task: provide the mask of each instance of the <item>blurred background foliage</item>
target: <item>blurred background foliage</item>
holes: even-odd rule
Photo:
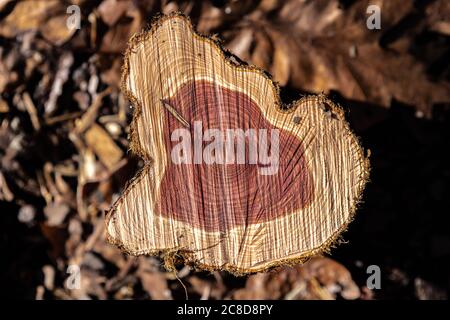
[[[352,127],[366,148],[371,150],[372,175],[359,212],[344,237],[348,242],[333,250],[330,257],[317,257],[301,266],[238,278],[222,272],[206,273],[178,265],[178,276],[185,285],[191,299],[447,299],[450,286],[449,180],[450,68],[450,1],[379,0],[367,1],[338,0],[184,1],[124,0],[22,1],[0,0],[0,228],[2,259],[0,278],[2,296],[31,299],[183,299],[186,292],[173,273],[164,271],[159,257],[129,257],[105,242],[104,214],[126,183],[143,163],[128,152],[128,127],[133,110],[118,88],[123,54],[130,36],[147,26],[155,14],[179,11],[189,15],[199,32],[221,39],[222,45],[243,60],[267,70],[280,85],[283,100],[288,103],[307,93],[326,93],[344,107]],[[382,272],[381,290],[368,290],[366,283],[368,265],[379,265]],[[381,8],[381,30],[369,30],[366,25],[367,8],[372,3]],[[68,265],[79,265],[81,269],[80,289],[68,290],[65,284]],[[80,7],[80,30],[67,28],[67,9],[71,4]]]

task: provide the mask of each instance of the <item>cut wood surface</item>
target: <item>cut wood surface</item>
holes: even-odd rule
[[[131,254],[163,254],[168,262],[180,256],[185,262],[207,270],[226,270],[238,274],[262,271],[282,264],[297,263],[329,249],[352,219],[368,176],[368,162],[356,138],[351,131],[340,108],[324,96],[307,96],[289,106],[282,106],[277,86],[266,73],[257,68],[238,63],[236,58],[225,53],[212,39],[196,34],[187,17],[177,14],[161,17],[152,24],[151,29],[131,38],[125,57],[122,79],[122,89],[136,108],[131,126],[131,149],[145,160],[145,167],[128,185],[106,216],[108,239]],[[197,162],[174,163],[172,153],[178,142],[171,138],[175,130],[184,128],[194,137],[199,123],[202,131],[209,129],[255,129],[257,133],[279,131],[277,174],[260,174],[267,167],[259,163],[236,163],[228,164]],[[267,146],[273,152],[275,145],[267,142]],[[201,148],[208,147],[205,141]]]

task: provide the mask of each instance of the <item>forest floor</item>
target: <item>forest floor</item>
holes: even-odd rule
[[[132,0],[4,1],[0,2],[0,248],[2,255],[0,270],[1,296],[31,299],[185,299],[185,285],[190,299],[447,299],[450,289],[450,236],[449,232],[450,144],[450,2],[401,0],[351,1],[264,0],[260,1],[180,1]],[[128,127],[133,111],[118,87],[123,54],[130,36],[145,27],[156,12],[168,13],[175,10],[188,14],[199,31],[222,39],[223,46],[243,60],[269,71],[280,85],[283,100],[288,103],[307,93],[325,92],[345,109],[347,118],[365,149],[370,149],[371,177],[356,217],[343,237],[346,242],[331,250],[330,255],[315,258],[301,266],[277,269],[271,272],[239,277],[222,272],[200,272],[179,265],[177,277],[164,269],[158,257],[129,257],[105,241],[104,214],[126,183],[142,165],[142,161],[128,152]],[[375,2],[381,10],[381,29],[370,30],[367,26],[367,6]],[[72,4],[80,8],[80,29],[67,29],[67,9]],[[379,266],[381,271],[381,289],[368,289],[369,265]],[[81,267],[80,288],[71,290],[67,287],[76,265]]]

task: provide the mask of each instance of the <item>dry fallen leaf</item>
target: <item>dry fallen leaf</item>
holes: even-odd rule
[[[167,280],[164,274],[158,271],[154,264],[154,260],[150,258],[140,258],[139,261],[139,267],[137,273],[141,281],[143,288],[147,291],[150,296],[152,300],[165,300],[172,299],[171,293],[168,287]]]
[[[125,14],[128,7],[131,3],[131,1],[123,0],[104,0],[98,7],[98,11],[100,16],[105,23],[110,27],[116,24],[121,17]]]
[[[338,295],[345,299],[353,300],[360,297],[360,291],[358,287],[352,279],[349,271],[342,265],[331,259],[319,257],[311,260],[301,266],[281,268],[268,273],[262,273],[249,276],[244,288],[236,290],[232,295],[233,299],[286,299],[290,300],[295,299],[335,299]]]
[[[46,39],[52,42],[56,45],[60,45],[67,41],[76,31],[76,29],[68,28],[66,24],[67,19],[65,6],[61,6],[60,0],[36,0],[34,1],[19,1],[11,12],[0,23],[0,35],[9,38],[13,38],[21,33],[32,30],[39,30]]]
[[[256,14],[250,15],[237,24],[227,35],[230,50],[243,57],[251,57],[250,61],[259,66],[270,70],[276,80],[283,85],[288,84],[296,88],[312,92],[323,92],[338,91],[347,98],[369,102],[388,107],[394,99],[406,104],[413,105],[427,116],[431,116],[432,104],[450,102],[450,83],[443,81],[436,85],[428,76],[421,62],[407,51],[400,55],[392,50],[382,47],[384,33],[377,30],[369,30],[366,26],[366,9],[370,1],[360,1],[344,9],[337,0],[329,1],[291,1],[285,1],[272,15]],[[388,32],[400,25],[415,8],[412,0],[377,1],[382,11],[382,31]],[[440,30],[445,33],[449,19],[437,8],[449,7],[443,1],[439,1],[426,9],[432,29]],[[407,29],[395,37],[409,41],[410,35]],[[253,43],[249,44],[244,36],[250,31],[255,33]],[[398,27],[400,33],[404,30]]]

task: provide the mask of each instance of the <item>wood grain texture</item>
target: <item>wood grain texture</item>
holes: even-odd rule
[[[264,72],[254,67],[236,63],[236,58],[230,59],[215,42],[194,32],[189,20],[181,15],[160,16],[152,25],[151,29],[132,38],[125,56],[122,89],[136,108],[131,127],[131,149],[146,161],[144,168],[127,186],[106,217],[106,228],[109,240],[131,254],[163,254],[167,257],[180,256],[188,263],[207,270],[226,270],[239,274],[262,271],[283,264],[300,262],[309,257],[327,250],[333,245],[352,219],[368,176],[369,165],[357,140],[349,128],[342,110],[324,96],[307,96],[289,106],[283,107],[279,97],[278,88]],[[277,175],[258,175],[259,164],[173,164],[170,155],[174,143],[169,136],[177,128],[188,128],[193,135],[195,121],[201,121],[205,127],[280,130],[279,169]]]

